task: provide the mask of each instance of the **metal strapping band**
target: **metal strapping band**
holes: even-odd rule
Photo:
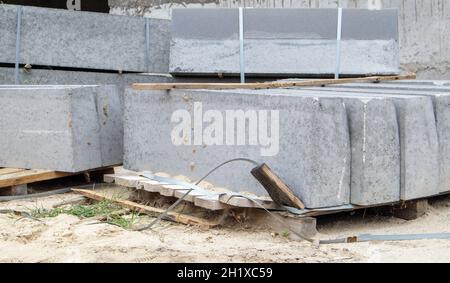
[[[17,21],[16,34],[16,40],[15,61],[15,77],[14,77],[16,85],[20,84],[20,78],[19,69],[20,59],[21,39],[21,32],[22,12],[22,6],[18,6],[17,9],[17,13],[16,17]]]
[[[145,40],[146,48],[145,53],[146,51],[146,68],[147,72],[150,72],[150,22],[149,18],[145,18]]]
[[[341,52],[341,48],[342,28],[342,9],[340,6],[338,9],[338,15],[337,30],[336,49],[336,64],[335,75],[335,79],[339,79],[340,75],[340,70]]]
[[[245,83],[245,65],[244,46],[244,8],[240,7],[239,8],[239,33],[240,49],[240,53],[239,51],[240,57],[240,79],[241,83]]]

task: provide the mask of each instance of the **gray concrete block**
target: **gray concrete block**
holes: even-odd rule
[[[37,86],[7,87],[0,87],[0,105],[3,110],[0,114],[0,133],[3,138],[0,144],[0,167],[8,167],[44,169],[67,172],[78,172],[122,163],[123,147],[123,129],[121,108],[116,87],[110,86],[53,86],[49,87]]]
[[[293,189],[309,208],[337,206],[349,203],[350,183],[350,147],[346,112],[342,99],[319,97],[300,97],[293,95],[270,95],[262,92],[250,96],[241,90],[227,91],[139,91],[127,89],[125,96],[124,122],[125,126],[124,155],[124,167],[133,170],[150,170],[154,172],[165,172],[175,175],[185,175],[194,180],[201,177],[214,167],[227,160],[240,157],[252,158],[259,162],[267,162]],[[227,146],[226,137],[236,135],[237,129],[233,128],[217,140],[223,142],[211,143],[195,139],[195,133],[199,133],[198,129],[191,131],[195,124],[202,125],[206,136],[216,136],[206,129],[213,124],[213,120],[202,122],[194,121],[194,113],[204,113],[205,117],[214,113],[223,117],[224,121],[216,123],[226,128],[226,117],[230,113],[225,110],[241,110],[247,112],[252,118],[245,123],[246,140],[239,145],[234,138]],[[207,180],[215,185],[237,191],[248,191],[261,195],[267,194],[250,173],[254,165],[245,163],[233,163],[211,175]],[[265,134],[276,136],[275,128],[268,133],[264,131],[276,124],[276,113],[272,111],[279,111],[279,149],[277,154],[269,156],[261,150],[270,148],[268,143],[261,145]],[[175,111],[180,111],[192,119],[182,136],[181,145],[175,146],[172,133],[181,120],[172,120]],[[257,134],[255,134],[255,124],[249,122],[256,120],[252,114],[257,113]],[[268,110],[267,121],[260,111]],[[202,103],[202,112],[198,107],[198,102]],[[278,142],[274,138],[272,147]],[[193,134],[189,140],[189,133]]]
[[[387,81],[383,82],[383,86],[384,84],[403,85],[408,85],[413,86],[411,85],[428,86],[442,87],[440,86],[449,87],[450,87],[450,81],[446,80],[422,80],[416,79],[418,80],[406,80],[392,81]]]
[[[145,19],[141,17],[118,16],[99,13],[70,11],[32,7],[22,7],[23,11],[21,28],[22,32],[20,53],[21,63],[36,65],[96,69],[162,73],[168,71],[169,55],[169,20],[149,19],[150,30],[149,39],[150,45],[148,51],[146,45],[146,34]],[[0,28],[2,36],[0,40],[0,63],[15,63],[16,36],[16,11],[18,6],[12,5],[0,5]],[[149,55],[147,59],[147,50]]]
[[[244,14],[245,44],[245,70],[248,75],[333,75],[336,69],[337,9],[245,9]],[[174,74],[213,74],[220,73],[233,75],[239,73],[239,42],[238,9],[173,9],[171,31],[172,35],[170,61],[170,72]],[[399,60],[397,14],[396,10],[388,10],[374,11],[345,9],[343,13],[343,20],[340,73],[350,75],[373,74],[395,74],[399,72]]]
[[[392,83],[380,84],[353,84],[348,87],[342,86],[338,88],[343,89],[348,92],[358,92],[377,93],[382,92],[388,95],[414,95],[431,97],[433,100],[434,110],[439,146],[439,155],[440,181],[439,190],[441,193],[450,191],[450,163],[447,161],[450,160],[450,87],[440,86],[445,84],[434,85],[433,81],[425,81],[422,83],[417,82],[412,84],[406,84],[402,83],[396,84]],[[338,89],[337,85],[334,89]]]
[[[167,74],[128,73],[121,74],[117,73],[72,71],[62,70],[38,69],[34,69],[27,71],[20,69],[20,78],[19,82],[23,85],[55,85],[59,86],[64,85],[117,85],[121,101],[123,101],[123,94],[126,87],[134,83],[160,83],[173,82],[174,78]],[[14,68],[0,68],[0,85],[2,84],[9,85],[14,84]]]
[[[347,112],[352,156],[351,161],[351,181],[350,185],[351,191],[351,203],[356,205],[367,206],[383,204],[396,202],[400,200],[400,151],[399,130],[394,102],[388,97],[367,96],[363,93],[327,92],[321,92],[314,89],[309,90],[297,89],[273,89],[261,91],[275,95],[286,94],[309,97],[336,98],[343,100]],[[253,96],[255,91],[246,91]]]
[[[374,90],[373,92],[362,90],[355,90],[352,94],[358,96],[363,95],[369,97],[374,96],[391,98],[396,107],[400,135],[401,163],[401,200],[410,200],[439,194],[440,190],[440,151],[438,139],[438,128],[434,113],[433,101],[431,97],[423,95],[390,94],[382,90]],[[314,88],[314,90],[331,93],[337,92],[352,95],[350,89],[326,87],[328,88]]]

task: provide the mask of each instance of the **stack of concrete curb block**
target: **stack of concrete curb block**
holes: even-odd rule
[[[20,71],[20,83],[24,85],[105,85],[117,85],[121,97],[122,99],[125,88],[133,83],[159,83],[172,82],[175,80],[168,74],[157,74],[135,73],[127,73],[121,74],[115,73],[76,71],[59,70],[39,69],[34,69],[26,71],[22,69]],[[14,84],[14,68],[0,68],[0,84]]]
[[[220,163],[233,158],[244,157],[251,158],[257,161],[265,161],[290,184],[295,191],[309,207],[322,207],[337,206],[349,203],[350,183],[350,147],[346,114],[344,105],[341,100],[315,97],[298,97],[291,95],[249,95],[241,92],[201,91],[135,91],[130,89],[126,92],[124,117],[125,133],[124,165],[127,169],[138,170],[155,170],[175,174],[185,174],[194,180],[198,178]],[[240,191],[248,191],[259,194],[265,194],[263,188],[251,177],[250,172],[254,165],[243,163],[235,163],[212,175],[208,180],[217,185]],[[202,114],[207,121],[214,115],[223,121],[216,120],[220,132],[226,120],[232,118],[232,113],[226,110],[248,111],[247,115],[252,115],[252,128],[258,132],[244,134],[249,139],[239,142],[238,132],[239,122],[230,129],[224,129],[223,135],[217,132],[211,135],[219,135],[215,145],[195,136],[202,130]],[[180,135],[175,128],[183,127],[182,122],[187,123],[186,131]],[[200,126],[191,133],[190,128],[199,122]],[[272,138],[272,144],[266,142],[267,136]],[[181,145],[175,138],[182,138]],[[273,149],[265,153],[264,149]],[[205,134],[210,130],[204,128]],[[180,118],[187,119],[179,122]]]
[[[339,90],[344,90],[348,92],[360,92],[375,93],[373,92],[383,93],[386,95],[411,95],[428,97],[432,100],[434,111],[435,123],[439,144],[439,188],[438,192],[442,193],[450,191],[450,164],[448,161],[450,158],[450,86],[448,82],[442,81],[435,82],[429,81],[415,82],[409,84],[402,82],[397,84],[389,83],[379,85],[367,84],[350,84],[343,86],[335,86],[334,89]],[[419,175],[432,175],[436,170],[430,171],[424,171]],[[423,151],[427,146],[420,148],[419,153]],[[333,90],[330,86],[323,90]],[[415,115],[418,116],[420,112]],[[413,154],[416,156],[417,152]],[[432,156],[431,154],[428,158]]]
[[[21,9],[20,34],[20,63],[27,64],[57,67],[64,67],[137,72],[145,72],[164,73],[168,72],[170,34],[169,33],[169,20],[149,19],[138,17],[118,16],[99,13],[83,12],[76,12],[54,9],[8,5],[0,5],[0,30],[2,35],[0,39],[0,63],[16,63],[16,43],[18,16],[19,9]]]
[[[443,82],[432,83],[416,83],[350,84],[326,87],[259,90],[191,90],[149,91],[127,90],[125,97],[125,168],[135,170],[150,170],[185,175],[195,180],[219,163],[237,157],[246,157],[261,162],[267,162],[294,190],[309,208],[319,208],[349,204],[364,206],[373,206],[433,196],[450,191],[450,167],[447,162],[450,157],[450,100],[450,88]],[[248,119],[245,124],[247,143],[233,144],[224,139],[223,145],[211,144],[195,137],[199,128],[203,137],[214,135],[211,126],[217,122],[221,127],[227,128],[227,110],[242,110]],[[237,191],[248,191],[264,195],[264,190],[252,178],[250,172],[252,164],[237,163],[227,167],[208,178],[213,184]],[[271,117],[261,120],[252,111],[279,111],[279,152],[273,156],[262,156],[261,144],[248,142],[254,134],[251,129],[270,126]],[[240,126],[232,127],[235,136]]]
[[[2,139],[0,146],[0,167],[35,168],[66,172],[78,172],[122,163],[123,147],[123,135],[122,108],[116,86],[1,86],[0,91],[0,133]]]
[[[344,89],[340,91],[331,89],[312,88],[308,90],[290,90],[300,95],[310,95],[314,93],[331,97],[342,97],[347,107],[350,125],[350,132],[352,148],[352,187],[351,198],[352,204],[361,205],[373,205],[394,202],[401,200],[409,200],[438,194],[439,169],[438,158],[438,141],[432,101],[429,97],[424,96],[385,94],[381,91],[377,93],[361,92],[349,92]],[[374,103],[373,99],[389,102],[383,110],[380,102]],[[362,107],[354,109],[354,103],[364,103]],[[379,107],[373,107],[378,103]]]
[[[249,75],[277,75],[282,76],[299,75],[328,76],[334,74],[337,68],[337,39],[338,9],[244,9],[244,48],[245,72]],[[172,13],[171,33],[170,72],[179,75],[238,74],[240,70],[239,9],[174,9]],[[397,74],[399,70],[398,21],[397,10],[382,10],[344,9],[342,16],[342,34],[339,73],[347,75],[384,74]]]

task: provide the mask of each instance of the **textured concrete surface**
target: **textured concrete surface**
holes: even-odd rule
[[[118,86],[122,99],[125,88],[134,83],[159,83],[182,82],[210,82],[212,83],[239,82],[239,78],[227,77],[221,78],[207,77],[173,77],[169,74],[143,73],[125,73],[121,74],[117,73],[89,71],[75,71],[47,69],[33,69],[25,71],[22,67],[20,70],[20,83],[24,85],[86,85],[98,85],[113,84]],[[14,68],[0,67],[0,85],[9,85],[14,84]],[[261,78],[249,78],[247,82],[256,82],[261,81]],[[271,78],[265,78],[265,80],[271,80]]]
[[[435,195],[440,193],[440,151],[438,139],[438,128],[435,117],[432,97],[424,95],[390,94],[382,90],[372,92],[363,90],[354,91],[353,95],[359,95],[391,98],[395,105],[398,119],[400,136],[401,176],[401,200],[408,200]],[[352,93],[351,89],[339,88],[314,88],[315,90],[332,93],[338,92],[347,93]]]
[[[170,75],[164,74],[129,73],[121,74],[116,73],[72,71],[43,69],[34,69],[27,71],[20,69],[20,83],[24,85],[55,85],[59,86],[64,85],[117,85],[121,101],[123,101],[123,94],[126,87],[134,83],[161,83],[172,82],[175,80]],[[0,68],[0,87],[2,83],[8,85],[14,84],[14,68]]]
[[[351,204],[366,206],[396,202],[400,200],[400,149],[399,130],[396,112],[395,104],[391,98],[364,94],[339,92],[333,92],[327,93],[314,90],[292,89],[288,90],[265,90],[264,92],[274,94],[294,94],[300,96],[312,96],[343,99],[347,112],[352,156],[351,161]]]
[[[162,73],[168,71],[169,49],[169,20],[150,19],[150,43],[148,65],[147,57],[145,19],[141,17],[129,17],[87,12],[79,12],[33,7],[23,7],[21,46],[20,55],[22,63],[36,65],[125,71]],[[0,5],[0,28],[2,36],[0,38],[0,63],[15,63],[16,36],[16,10],[18,6],[12,5]]]
[[[336,45],[337,9],[249,9],[244,11],[245,63],[245,70],[248,75],[333,75],[336,69]],[[239,33],[237,9],[174,9],[171,27],[171,37],[170,72],[176,74],[239,74]],[[340,73],[349,75],[372,74],[395,74],[399,72],[397,10],[370,11],[366,10],[343,10],[343,23]]]
[[[448,79],[450,75],[450,53],[448,52],[450,44],[450,35],[448,31],[450,26],[450,6],[447,0],[417,0],[413,1],[397,0],[299,0],[295,1],[275,0],[244,0],[238,1],[230,0],[114,0],[108,0],[111,8],[110,13],[124,15],[143,15],[167,19],[171,18],[171,8],[232,8],[243,7],[266,8],[335,8],[339,6],[347,8],[378,9],[395,8],[399,10],[400,60],[403,69],[417,73],[419,78],[426,79]]]
[[[446,192],[450,191],[450,163],[447,161],[450,160],[450,87],[445,87],[445,82],[440,82],[437,86],[430,81],[429,82],[417,82],[414,84],[396,83],[387,83],[374,85],[372,84],[354,84],[338,87],[350,92],[366,92],[375,93],[381,91],[386,94],[402,95],[412,95],[427,96],[433,99],[434,108],[439,144],[440,176],[439,192]],[[334,88],[337,89],[338,85]]]
[[[422,80],[416,79],[418,80],[403,80],[390,82],[388,81],[382,83],[385,84],[389,84],[402,85],[404,84],[409,85],[413,85],[432,86],[449,86],[450,88],[450,81],[446,80]]]
[[[238,90],[229,92],[215,91],[135,91],[127,88],[125,96],[124,122],[125,126],[124,155],[124,167],[133,170],[151,170],[155,172],[165,172],[176,175],[183,174],[195,180],[205,174],[212,168],[229,159],[240,157],[245,157],[269,164],[293,189],[309,208],[335,206],[349,203],[350,185],[350,147],[346,111],[342,100],[334,98],[302,97],[287,94],[277,95],[261,94],[249,95]],[[201,102],[205,115],[207,110],[217,110],[225,116],[228,110],[279,110],[279,153],[274,156],[262,156],[261,149],[265,145],[250,145],[250,133],[256,127],[247,127],[248,141],[242,145],[208,145],[201,143],[175,146],[170,134],[177,124],[171,122],[171,115],[178,110],[187,110],[191,117],[196,110],[195,102]],[[237,191],[249,191],[259,194],[266,194],[262,187],[253,178],[250,173],[253,165],[245,163],[233,163],[211,175],[208,180],[217,186],[221,186]],[[258,134],[261,134],[261,128],[269,127],[274,118],[270,113],[268,122],[259,119]],[[201,123],[206,128],[212,121]],[[233,127],[232,135],[237,132]],[[198,133],[198,127],[192,134]]]
[[[0,88],[0,106],[2,110],[0,114],[0,134],[3,138],[0,144],[0,167],[9,167],[43,169],[68,172],[77,172],[121,163],[123,152],[123,134],[122,113],[117,88],[113,86],[36,86],[10,87],[4,86]]]

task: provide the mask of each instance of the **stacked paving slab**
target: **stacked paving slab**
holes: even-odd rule
[[[131,83],[140,82],[169,82],[173,80],[168,72],[170,34],[168,20],[150,19],[103,14],[0,4],[0,49],[0,62],[6,66],[16,63],[32,65],[32,69],[19,69],[19,86],[7,86],[15,82],[15,69],[10,67],[0,68],[0,90],[0,133],[2,137],[0,145],[0,167],[13,167],[35,169],[46,169],[65,172],[78,172],[122,163],[123,155],[123,126],[122,117],[124,88]]]
[[[0,86],[0,134],[1,138],[0,147],[0,167],[43,169],[66,172],[79,172],[102,167],[121,164],[123,154],[123,134],[122,111],[119,94],[116,86]]]
[[[399,73],[398,17],[397,10],[382,10],[344,9],[342,13],[342,35],[340,43],[340,52],[337,51],[338,9],[245,9],[243,13],[244,33],[244,53],[245,73],[250,76],[286,76],[290,75],[313,76],[330,76],[337,71],[338,53],[340,58],[339,71],[342,75],[392,74]],[[171,35],[170,72],[177,75],[235,75],[240,73],[239,9],[172,9]]]
[[[182,174],[196,180],[220,163],[233,158],[244,157],[269,164],[305,203],[308,208],[321,208],[351,204],[359,206],[373,206],[433,196],[450,191],[450,168],[447,161],[450,157],[450,106],[450,88],[445,86],[445,82],[425,82],[373,84],[350,84],[325,87],[258,90],[193,90],[147,91],[128,89],[125,96],[125,167],[134,170],[150,170],[178,175]],[[204,135],[215,136],[210,127],[217,122],[226,128],[227,110],[240,110],[247,114],[246,131],[246,141],[227,145],[225,136],[222,144],[204,144],[201,140],[195,141],[195,133],[202,127]],[[235,163],[212,175],[207,179],[217,186],[222,186],[235,191],[247,191],[258,194],[264,194],[264,190],[250,175],[253,164]],[[264,157],[261,151],[265,144],[249,143],[254,127],[270,127],[271,117],[258,116],[260,110],[279,111],[279,154]],[[179,131],[182,119],[189,119],[185,131]],[[181,135],[185,142],[180,142],[173,133]],[[236,122],[233,134],[237,135],[238,127]],[[198,113],[203,113],[203,121],[198,117]],[[257,111],[258,115],[254,116],[251,110]],[[269,135],[277,132],[270,130]]]
[[[83,12],[76,12],[63,10],[11,5],[0,5],[0,28],[2,36],[0,38],[0,63],[16,63],[16,38],[17,34],[18,10],[22,10],[20,26],[20,63],[44,66],[137,72],[167,73],[169,56],[169,20],[147,19],[140,17],[117,16],[99,13]],[[148,20],[148,29],[145,27]]]

